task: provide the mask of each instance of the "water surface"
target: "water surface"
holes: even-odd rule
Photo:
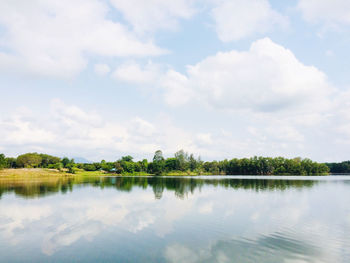
[[[117,177],[95,178],[57,178],[30,180],[0,180],[0,262],[202,262],[350,262],[350,177],[227,177]]]

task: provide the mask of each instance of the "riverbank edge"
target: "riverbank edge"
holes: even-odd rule
[[[41,168],[22,168],[20,169],[6,169],[0,170],[0,178],[5,178],[38,177],[63,177],[88,176],[95,177],[118,176],[156,176],[155,174],[151,174],[143,172],[131,173],[124,173],[120,174],[110,173],[103,171],[90,171],[78,170],[73,174],[68,172],[64,170],[58,171],[60,170]],[[210,176],[208,175],[214,176],[210,173],[201,173],[199,174],[195,172],[185,172],[175,171],[177,172],[172,172],[160,174],[160,176]],[[327,176],[331,175],[329,172],[328,174],[308,175],[311,176]],[[284,175],[263,175],[266,176],[289,176],[289,174]],[[224,174],[213,175],[216,176],[224,176]],[[304,176],[302,175],[295,175],[298,176]]]

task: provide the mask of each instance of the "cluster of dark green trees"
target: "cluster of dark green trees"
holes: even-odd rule
[[[62,158],[57,157],[46,154],[31,153],[27,153],[18,156],[17,158],[9,157],[5,157],[5,154],[0,154],[0,169],[7,168],[50,168],[55,169],[68,168],[69,166],[74,164],[74,160],[66,157]]]
[[[199,157],[195,158],[193,154],[189,154],[182,150],[175,153],[174,157],[168,158],[163,157],[162,151],[159,150],[155,152],[152,162],[150,162],[146,159],[139,161],[134,161],[132,156],[125,156],[114,162],[108,162],[104,161],[92,163],[75,163],[74,160],[66,157],[61,158],[45,154],[32,153],[28,153],[21,155],[16,158],[6,157],[0,153],[0,168],[48,168],[60,170],[64,168],[70,173],[74,173],[78,168],[87,171],[102,171],[120,174],[153,174],[157,175],[173,173],[190,174],[242,175],[317,175],[328,174],[329,172],[350,173],[350,161],[338,164],[334,163],[330,164],[325,164],[314,162],[309,159],[293,158],[295,159],[288,159],[280,157],[275,158],[265,157],[256,157],[218,161],[204,162]]]
[[[165,172],[178,171],[189,171],[199,173],[229,175],[308,175],[327,174],[329,173],[329,169],[326,165],[311,161],[310,159],[302,159],[300,158],[288,159],[280,157],[275,158],[265,157],[258,157],[228,160],[205,162],[201,161],[200,158],[196,159],[192,154],[190,156],[182,150],[175,154],[175,158],[170,158],[164,159],[162,156],[161,151],[157,151],[154,156],[153,162],[149,164],[150,170],[152,173],[157,174]]]
[[[329,168],[331,173],[338,174],[350,174],[350,161],[343,161],[345,162],[337,163],[326,163],[326,164]]]

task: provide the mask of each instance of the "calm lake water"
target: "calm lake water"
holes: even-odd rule
[[[267,262],[271,263],[330,262],[350,262],[350,177],[341,176],[320,177],[248,177],[177,177],[117,177],[77,179],[59,178],[27,181],[13,180],[0,180],[0,262],[177,262]]]

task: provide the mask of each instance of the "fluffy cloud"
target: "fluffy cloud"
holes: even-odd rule
[[[102,159],[113,160],[125,154],[130,154],[137,158],[151,158],[156,150],[162,149],[166,156],[171,156],[181,148],[202,157],[212,159],[231,158],[235,156],[242,156],[243,151],[247,157],[257,154],[265,155],[267,153],[274,155],[281,155],[283,150],[292,156],[297,152],[294,148],[294,143],[303,141],[303,136],[295,127],[284,127],[285,123],[277,123],[272,120],[255,120],[249,115],[249,121],[254,122],[256,127],[261,125],[261,129],[245,131],[238,128],[231,132],[224,131],[210,132],[205,132],[206,128],[198,133],[174,124],[166,115],[155,116],[152,120],[147,120],[137,116],[132,117],[128,120],[106,120],[97,112],[84,110],[74,105],[69,105],[57,99],[51,102],[50,110],[46,113],[37,114],[27,109],[20,110],[16,114],[0,120],[0,135],[2,139],[0,146],[7,155],[15,155],[25,152],[38,151],[56,155],[83,156],[91,160],[98,160]],[[284,143],[290,148],[281,148],[279,143]],[[279,129],[273,129],[276,125]]]
[[[110,71],[110,67],[106,64],[97,64],[94,66],[94,70],[96,74],[102,76],[107,75]]]
[[[345,92],[341,92],[338,99],[336,103],[337,107],[335,112],[339,115],[333,129],[340,133],[342,135],[337,137],[336,141],[340,142],[338,143],[349,145],[350,143],[350,114],[349,116],[350,108],[350,90],[349,90]]]
[[[172,154],[182,148],[187,149],[192,152],[199,152],[194,142],[194,135],[184,130],[174,126],[171,120],[166,117],[154,118],[151,122],[137,116],[131,117],[127,120],[107,120],[97,113],[93,111],[86,111],[74,105],[68,105],[60,100],[56,99],[51,101],[50,110],[45,114],[41,113],[39,117],[35,112],[31,112],[27,109],[21,110],[11,116],[0,120],[0,137],[2,138],[0,146],[4,148],[8,154],[14,155],[25,152],[34,151],[38,151],[61,155],[79,156],[83,155],[93,160],[98,160],[102,158],[113,160],[126,153],[131,154],[137,157],[152,157],[154,152],[159,149],[164,149],[166,154]]]
[[[117,9],[120,10],[124,17],[133,27],[136,32],[140,33],[149,32],[153,32],[159,29],[175,29],[178,25],[178,19],[188,19],[195,13],[194,0],[179,0],[175,1],[169,0],[150,0],[146,1],[140,0],[131,0],[127,1],[121,0],[111,0],[112,5]]]
[[[220,52],[213,56],[208,57],[196,64],[188,66],[185,74],[151,63],[140,65],[134,62],[125,63],[118,67],[111,75],[119,81],[153,87],[157,96],[164,96],[165,103],[172,106],[197,107],[206,111],[207,121],[220,129],[201,126],[198,130],[185,127],[160,114],[149,120],[136,116],[127,116],[127,120],[107,120],[99,113],[72,105],[68,105],[59,100],[53,100],[49,111],[38,116],[27,109],[22,109],[10,116],[0,119],[1,149],[10,156],[27,151],[41,151],[60,155],[83,156],[93,160],[104,158],[113,160],[121,155],[130,154],[136,157],[151,157],[155,150],[162,149],[168,156],[182,148],[208,159],[216,159],[260,155],[295,157],[296,156],[309,157],[320,161],[346,159],[345,149],[350,142],[349,123],[349,92],[340,92],[332,87],[324,73],[313,66],[306,66],[298,60],[291,51],[266,38],[254,42],[248,51]],[[325,148],[333,149],[326,154],[321,151]],[[337,139],[329,143],[329,135]],[[220,117],[224,122],[215,122]],[[210,112],[215,112],[214,119]]]
[[[305,65],[297,59],[291,51],[275,43],[268,38],[264,38],[254,42],[248,51],[240,51],[220,52],[213,56],[208,57],[196,64],[187,66],[187,72],[184,74],[170,69],[156,80],[155,85],[162,89],[165,103],[174,107],[202,107],[206,105],[208,110],[225,117],[226,120],[233,123],[227,131],[217,131],[208,135],[199,134],[193,139],[199,149],[211,152],[211,156],[242,156],[243,152],[245,156],[260,155],[308,156],[320,160],[343,159],[347,157],[338,153],[349,143],[349,125],[347,101],[349,97],[348,92],[341,92],[333,87],[325,74],[314,66]],[[330,135],[338,139],[332,143],[333,155],[320,157],[319,151],[324,147],[330,147],[327,139]]]
[[[151,63],[153,62],[148,62],[145,66],[141,66],[141,65],[135,62],[128,62],[119,66],[113,73],[112,77],[117,80],[128,83],[133,84],[147,85],[153,83],[159,78],[160,70],[158,65]]]
[[[299,0],[298,5],[298,9],[302,12],[304,19],[309,22],[316,23],[324,23],[328,27],[334,27],[340,25],[345,25],[350,26],[350,2],[347,0]]]
[[[248,1],[242,0],[217,0],[217,5],[213,8],[212,13],[215,23],[216,30],[220,40],[226,42],[238,40],[258,34],[262,34],[271,30],[275,27],[285,27],[288,23],[288,19],[271,8],[268,0],[252,0]]]
[[[31,109],[24,108],[22,107],[12,114],[13,115],[9,118],[0,119],[0,135],[2,138],[2,144],[6,145],[9,143],[19,145],[23,145],[34,144],[37,146],[44,145],[48,143],[53,143],[55,139],[54,133],[42,127],[35,117],[34,113],[29,110]]]
[[[88,55],[120,57],[129,56],[145,56],[161,54],[165,51],[155,46],[150,39],[139,39],[124,26],[107,18],[108,13],[110,10],[107,4],[102,1],[95,0],[61,1],[45,1],[37,0],[29,2],[21,0],[16,1],[6,0],[0,2],[0,24],[4,30],[0,43],[3,51],[0,52],[0,69],[11,71],[23,71],[41,75],[63,77],[71,77],[84,69],[88,62]]]
[[[275,43],[268,38],[264,38],[253,43],[248,51],[238,52],[240,51],[220,52],[194,65],[188,66],[186,75],[170,71],[164,79],[165,101],[172,105],[177,105],[181,103],[195,100],[209,105],[214,108],[234,110],[249,110],[257,112],[275,112],[287,110],[312,112],[321,105],[324,110],[329,106],[328,96],[333,92],[325,74],[313,66],[307,66],[298,61],[291,51]],[[176,97],[176,101],[171,99]]]
[[[349,126],[350,122],[348,115],[349,110],[346,93],[335,101],[339,106],[333,108],[333,117],[317,113],[317,118],[301,113],[294,115],[289,112],[275,113],[223,112],[219,114],[226,120],[225,126],[232,123],[227,130],[214,124],[215,130],[208,127],[200,129],[198,133],[180,124],[176,124],[165,115],[159,115],[149,120],[136,116],[123,120],[106,119],[97,112],[84,110],[74,105],[68,105],[59,100],[52,100],[50,109],[45,113],[37,114],[26,109],[21,110],[14,114],[0,120],[0,146],[3,152],[10,156],[33,151],[43,152],[60,156],[82,156],[91,160],[114,160],[123,155],[130,154],[137,159],[145,157],[151,159],[155,150],[162,149],[166,156],[171,156],[181,148],[187,151],[211,160],[238,157],[250,157],[256,155],[293,157],[297,156],[308,157],[322,161],[344,160],[350,140]],[[338,139],[332,141],[326,140],[330,136]],[[207,123],[212,123],[212,119],[207,115]],[[303,119],[304,115],[310,119],[310,123]],[[329,148],[326,155],[322,149]]]

